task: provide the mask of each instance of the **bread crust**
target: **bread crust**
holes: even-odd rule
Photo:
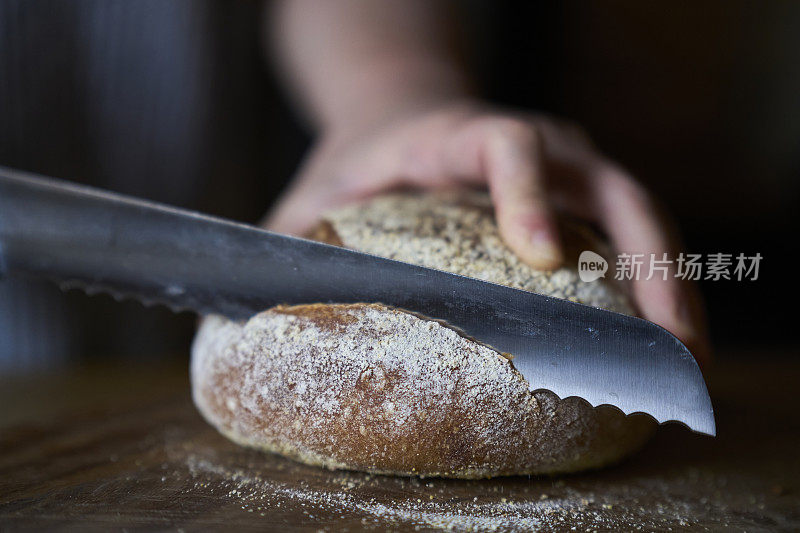
[[[530,392],[526,381],[507,357],[438,321],[376,303],[279,306],[265,311],[240,324],[218,316],[205,319],[192,346],[192,377],[194,401],[205,418],[229,438],[241,444],[275,452],[313,465],[388,474],[474,478],[520,474],[553,474],[599,467],[618,460],[641,446],[652,433],[655,424],[643,415],[627,417],[611,406],[593,407],[578,398],[559,399],[548,391]],[[485,201],[479,197],[442,198],[395,195],[357,208],[360,212],[345,210],[327,216],[311,236],[328,243],[385,252],[388,241],[407,242],[422,238],[424,245],[438,247],[419,226],[449,224],[454,220],[475,225],[475,210],[486,215]],[[630,309],[613,287],[604,285],[600,292],[573,290],[574,294],[598,299],[612,307]],[[517,280],[521,268],[507,250],[498,268],[486,263],[482,272],[501,273]],[[477,238],[460,228],[433,228],[444,242],[462,233],[469,239]],[[441,248],[436,257],[457,260],[461,242],[449,252]],[[492,239],[471,247],[495,255]],[[369,228],[367,240],[355,238],[359,226]],[[542,275],[540,282],[552,282],[559,272]],[[562,273],[571,287],[575,290],[575,279]],[[398,228],[399,220],[408,222],[406,229]],[[392,212],[397,220],[381,215]],[[427,256],[414,261],[424,264]]]

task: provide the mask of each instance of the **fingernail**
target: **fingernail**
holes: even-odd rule
[[[534,258],[538,264],[543,265],[548,268],[556,268],[563,260],[563,256],[561,251],[548,231],[544,230],[538,230],[533,233],[530,241],[533,251]]]

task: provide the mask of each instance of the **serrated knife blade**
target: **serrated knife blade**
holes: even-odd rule
[[[241,320],[277,304],[379,302],[440,319],[498,350],[514,355],[514,363],[533,389],[548,389],[562,398],[577,396],[595,406],[609,403],[627,414],[643,412],[660,422],[677,421],[698,432],[715,435],[715,423],[712,406],[701,371],[686,347],[666,330],[645,320],[453,274],[274,233],[231,221],[0,167],[0,274],[42,276],[67,287],[73,286],[205,314],[217,313]]]

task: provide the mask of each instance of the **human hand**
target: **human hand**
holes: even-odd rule
[[[673,226],[648,192],[627,173],[596,150],[578,127],[546,116],[499,110],[471,101],[400,112],[356,127],[339,129],[324,135],[266,221],[269,229],[283,233],[301,235],[310,229],[324,210],[397,188],[443,189],[455,186],[487,186],[494,204],[500,233],[509,247],[526,262],[538,269],[555,269],[564,260],[553,213],[560,209],[595,223],[606,232],[615,251],[660,256],[665,252],[674,258],[680,247]],[[662,326],[680,338],[701,363],[709,363],[710,356],[701,301],[695,286],[674,277],[646,279],[632,280],[633,299],[644,317]]]

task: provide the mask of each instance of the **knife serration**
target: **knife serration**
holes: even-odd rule
[[[218,313],[240,320],[277,304],[380,302],[442,320],[495,349],[514,355],[514,363],[533,389],[547,389],[562,397],[579,396],[593,405],[609,404],[628,414],[642,411],[660,422],[677,421],[698,432],[715,435],[715,422],[711,403],[699,366],[683,344],[664,329],[645,320],[449,273],[261,230],[255,227],[0,167],[0,268],[4,273],[44,277],[65,285],[136,298],[146,303],[160,303],[177,310],[190,309],[202,314]]]

